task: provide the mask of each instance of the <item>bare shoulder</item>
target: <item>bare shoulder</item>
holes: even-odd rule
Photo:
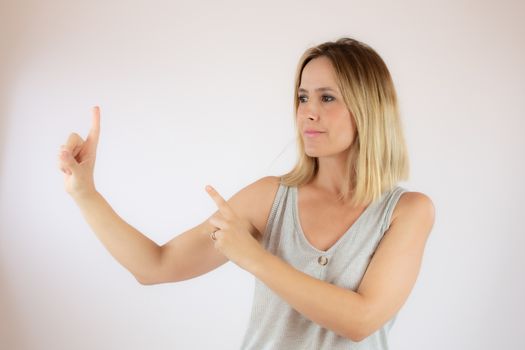
[[[280,183],[280,178],[276,176],[265,176],[248,185],[239,191],[228,201],[240,215],[244,216],[252,225],[252,234],[255,237],[260,238],[264,232],[269,214],[277,191]]]
[[[432,226],[435,219],[435,208],[433,202],[429,196],[420,192],[405,192],[400,197],[392,215],[392,224],[394,221],[407,220],[416,220],[421,222],[422,224]]]
[[[266,176],[254,182],[253,197],[253,207],[254,211],[252,215],[252,222],[261,238],[264,233],[269,216],[280,182],[280,178],[276,176]]]

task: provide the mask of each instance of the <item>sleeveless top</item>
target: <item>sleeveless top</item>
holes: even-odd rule
[[[372,257],[384,233],[388,228],[393,210],[402,193],[408,191],[399,185],[382,194],[380,198],[369,204],[359,217],[335,244],[325,251],[320,250],[311,245],[303,233],[298,216],[297,187],[290,187],[280,184],[272,206],[261,244],[265,249],[299,270],[313,277],[329,283],[356,291]],[[304,316],[294,309],[263,283],[255,278],[254,296],[250,318],[240,350],[336,350],[341,349],[350,350],[388,350],[387,335],[397,316],[397,313],[378,330],[360,342],[355,342],[317,324]]]

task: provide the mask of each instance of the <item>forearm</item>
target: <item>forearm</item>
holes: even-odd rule
[[[80,209],[86,221],[99,239],[114,258],[134,275],[136,279],[140,281],[145,280],[157,271],[160,265],[160,255],[161,249],[156,243],[141,233],[122,219],[112,208],[102,195],[96,191],[89,194],[85,194],[81,196],[72,197]]]
[[[252,274],[265,284],[296,310],[312,321],[340,335],[359,342],[363,337],[363,332],[366,327],[367,312],[366,305],[362,296],[356,292],[319,280],[296,269],[277,256],[268,253],[249,269]]]

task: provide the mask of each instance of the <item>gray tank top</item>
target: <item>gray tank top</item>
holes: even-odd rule
[[[399,186],[384,193],[380,198],[369,205],[339,240],[326,251],[319,250],[311,245],[302,231],[298,217],[297,187],[290,187],[280,184],[272,206],[262,242],[265,249],[278,256],[297,269],[311,276],[329,283],[356,291],[372,257],[389,224],[393,210],[402,193],[408,190]],[[354,342],[331,331],[313,322],[295,310],[263,283],[255,278],[254,296],[250,318],[241,346],[241,350],[335,350],[339,349],[368,350],[388,350],[387,335],[395,320],[397,313],[374,333],[360,342]]]

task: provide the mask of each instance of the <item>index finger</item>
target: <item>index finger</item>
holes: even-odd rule
[[[220,212],[227,217],[228,217],[232,214],[232,210],[228,203],[226,201],[212,186],[208,185],[207,184],[206,189],[206,190],[218,206]]]
[[[100,110],[99,106],[94,106],[92,109],[92,124],[88,137],[90,139],[96,144],[98,142],[100,131]]]

